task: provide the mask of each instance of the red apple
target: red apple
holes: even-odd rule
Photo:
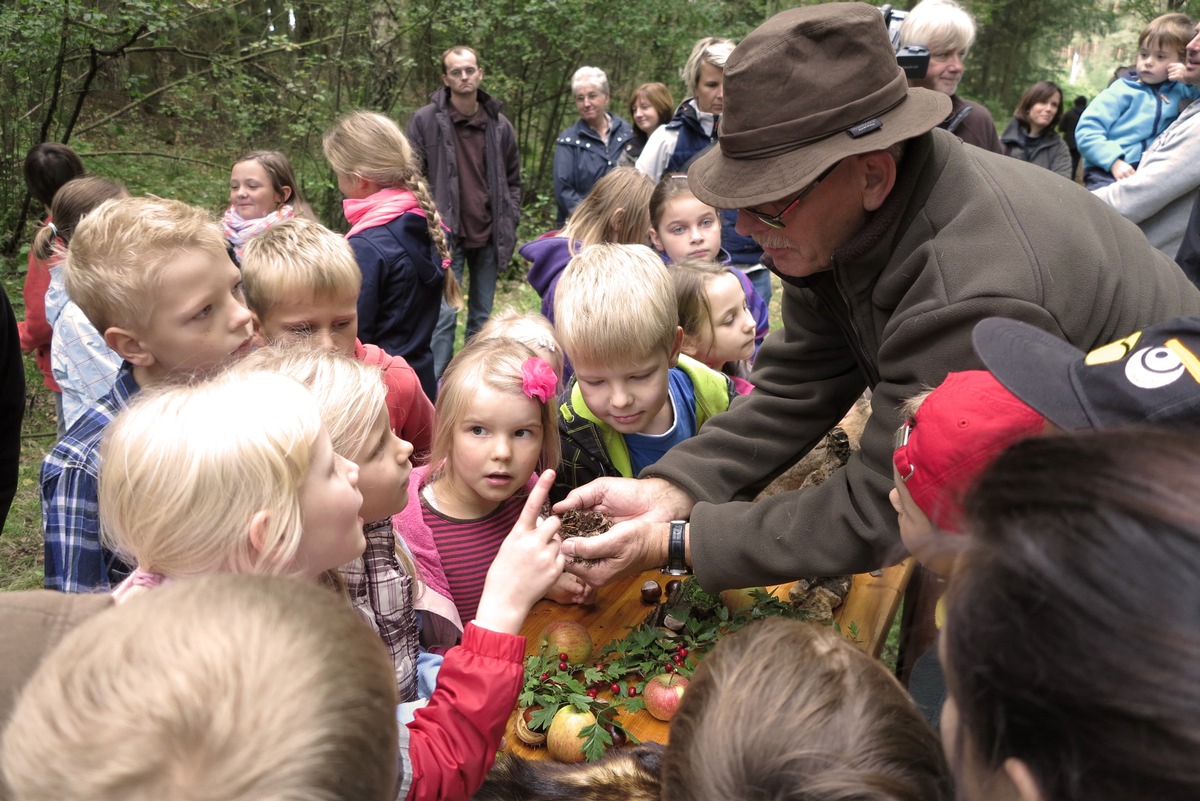
[[[539,646],[541,653],[554,655],[567,654],[567,661],[574,664],[586,663],[591,657],[593,646],[591,638],[586,628],[578,623],[569,621],[554,621],[545,627],[539,638]]]
[[[580,734],[581,730],[588,726],[596,723],[596,717],[589,711],[580,711],[569,704],[559,709],[552,720],[546,735],[546,744],[549,755],[554,759],[561,762],[582,762],[585,758],[583,751],[584,738]]]
[[[655,718],[662,721],[669,721],[677,710],[682,697],[689,683],[688,679],[675,673],[659,674],[646,683],[643,695],[647,711]]]

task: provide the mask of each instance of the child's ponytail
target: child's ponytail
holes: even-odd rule
[[[53,255],[55,241],[58,237],[58,230],[54,222],[48,221],[37,230],[32,246],[32,250],[36,259],[45,262]]]
[[[122,185],[97,175],[85,175],[65,183],[55,195],[50,208],[51,221],[38,230],[32,247],[35,257],[43,261],[47,260],[53,255],[56,240],[61,240],[64,250],[69,243],[75,229],[84,216],[106,201],[127,195]]]

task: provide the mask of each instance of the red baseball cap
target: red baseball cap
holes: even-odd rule
[[[1020,439],[1043,433],[1045,418],[1009,391],[987,370],[950,373],[942,384],[930,393],[917,411],[897,433],[893,462],[899,477],[917,505],[940,530],[961,532],[961,501],[973,481],[1006,447]]]

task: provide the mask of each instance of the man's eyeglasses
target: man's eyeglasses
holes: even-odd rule
[[[586,102],[591,102],[595,103],[601,96],[599,93],[593,92],[592,93],[575,95],[574,99],[577,105]]]
[[[751,208],[745,208],[744,211],[753,216],[765,225],[773,229],[781,229],[786,226],[782,219],[788,214],[824,180],[828,177],[831,172],[841,163],[837,162],[825,170],[810,184],[801,191],[782,211],[775,215],[769,215]]]
[[[448,74],[453,78],[470,77],[474,76],[478,71],[478,69],[474,67],[469,67],[465,68],[461,68],[450,70]]]

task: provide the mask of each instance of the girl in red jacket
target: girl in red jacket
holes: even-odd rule
[[[51,279],[49,260],[36,254],[35,249],[31,248],[28,260],[28,268],[23,289],[25,316],[18,324],[21,351],[33,353],[46,387],[54,392],[58,406],[58,418],[62,419],[61,399],[59,388],[52,375],[50,363],[50,346],[52,335],[52,324],[47,320],[45,310],[45,295]],[[63,144],[50,142],[37,145],[27,153],[24,163],[24,175],[31,197],[42,204],[45,213],[49,215],[53,199],[59,188],[85,173],[82,161],[72,148]],[[45,223],[48,228],[53,217],[47,216]]]
[[[389,483],[403,486],[408,447],[392,441],[382,402],[375,411],[380,448],[367,442],[360,466],[337,455],[313,396],[300,383],[277,373],[236,368],[209,382],[144,393],[112,426],[105,438],[99,495],[105,538],[136,570],[113,594],[120,600],[173,580],[214,573],[285,574],[322,582],[341,594],[346,591],[336,569],[365,552],[362,511],[379,515],[382,487],[374,487],[375,457],[392,460]],[[401,732],[399,799],[470,798],[490,765],[521,685],[525,639],[516,635],[531,606],[563,572],[556,519],[537,522],[552,481],[552,471],[536,485],[498,555],[485,584],[486,607],[465,630],[462,645],[447,652],[432,699]],[[365,507],[359,481],[367,480],[373,508]]]

